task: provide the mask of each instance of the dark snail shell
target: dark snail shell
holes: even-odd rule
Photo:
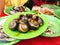
[[[19,20],[19,22],[20,24],[25,23],[27,23],[28,19],[26,16],[24,16],[20,19],[22,20]]]
[[[37,29],[39,27],[39,23],[36,21],[32,19],[27,20],[29,21],[28,24],[29,24],[29,28],[32,29]]]
[[[24,20],[27,21],[28,21],[28,19],[25,15]]]
[[[12,20],[9,24],[9,28],[14,30],[15,29],[16,29],[18,24],[17,23],[15,20]]]
[[[26,21],[23,20],[19,20],[19,24],[24,24]]]
[[[41,25],[43,24],[43,20],[40,18],[38,18],[38,22],[40,26]]]
[[[25,7],[23,6],[19,6],[21,7],[18,7],[20,12],[25,12]]]
[[[37,15],[33,15],[32,18],[37,21],[39,17]]]
[[[18,29],[20,32],[27,32],[28,31],[28,27],[27,24],[19,24]]]
[[[27,19],[28,18],[32,18],[32,14],[26,14]]]
[[[19,11],[19,8],[17,7],[13,7],[13,10],[18,11]]]
[[[15,7],[14,5],[13,9],[15,10],[19,10],[16,5]]]
[[[31,17],[39,23],[39,25],[41,25],[43,24],[43,20],[36,15],[34,15]]]
[[[18,12],[25,12],[25,7],[23,6],[19,6],[17,7],[13,7],[13,11],[14,10]]]
[[[21,18],[25,15],[21,14],[19,17],[19,19],[23,19]]]

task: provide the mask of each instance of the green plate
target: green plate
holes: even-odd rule
[[[11,45],[16,43],[20,41],[21,40],[16,39],[16,40],[8,42],[9,41],[4,41],[0,40],[0,45]],[[8,17],[10,16],[7,16],[0,18],[0,22],[1,20],[0,24],[4,24],[3,23],[7,17]],[[3,21],[2,22],[2,20],[3,20]]]
[[[49,22],[52,24],[48,27],[52,30],[51,31],[55,32],[51,34],[49,34],[43,33],[42,36],[51,37],[53,37],[60,36],[60,20],[57,18],[52,16],[44,15],[43,15],[48,21]]]
[[[13,10],[13,6],[9,6],[11,7],[7,7],[4,11],[5,14],[10,15],[12,14],[9,14],[10,10]],[[26,7],[26,12],[29,12],[30,10],[30,9]]]
[[[54,11],[54,15],[58,18],[60,18],[60,9],[58,9]]]
[[[60,9],[60,7],[55,5],[49,4],[44,4],[40,6],[43,7],[41,8],[45,7],[55,10]]]
[[[20,14],[35,14],[31,12],[24,12],[26,13],[22,12],[24,13],[16,13],[15,15],[11,15],[6,21],[4,24],[4,32],[11,37],[18,39],[28,39],[33,38],[40,35],[45,31],[48,26],[48,22],[47,21],[42,15],[38,14],[39,18],[40,16],[44,22],[44,23],[40,28],[33,32],[28,31],[27,33],[21,33],[17,31],[18,32],[13,31],[8,28],[8,23],[9,25],[10,21],[18,17],[19,17]],[[18,34],[18,35],[17,36],[17,34]]]
[[[1,45],[12,45],[20,41],[21,40],[16,40],[9,42],[5,42],[1,41],[0,44]]]

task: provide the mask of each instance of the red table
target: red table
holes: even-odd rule
[[[51,38],[39,36],[40,37],[32,38],[34,39],[23,40],[13,45],[60,45],[60,37],[57,37]],[[7,16],[6,14],[2,13],[1,15],[0,13],[0,17]]]

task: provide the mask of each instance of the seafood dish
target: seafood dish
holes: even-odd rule
[[[11,10],[10,8],[9,14],[14,14],[18,12],[26,12],[28,10],[27,7],[23,6],[17,6],[13,7]]]
[[[43,21],[40,17],[39,18],[37,14],[26,14],[26,16],[23,14],[21,14],[18,18],[11,21],[8,26],[9,28],[10,29],[15,31],[16,30],[20,31],[21,32],[27,32],[31,30],[35,31],[37,29],[42,25],[43,25]]]
[[[35,6],[31,9],[38,12],[39,13],[49,15],[54,15],[53,12],[54,14],[54,10],[46,7],[42,8],[38,6]]]
[[[44,15],[43,14],[44,18],[45,16],[48,21],[48,26],[46,30],[42,35],[42,36],[49,37],[55,37],[60,36],[60,22],[59,24],[60,20],[57,18],[52,16],[46,15]]]
[[[9,41],[13,41],[17,39],[15,39],[10,37],[6,34],[5,33],[3,30],[3,25],[6,19],[2,19],[1,21],[0,19],[0,41],[6,41],[4,42]]]

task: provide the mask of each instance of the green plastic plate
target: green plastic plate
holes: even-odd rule
[[[58,9],[54,11],[54,15],[58,18],[60,18],[60,9]]]
[[[55,5],[49,4],[44,4],[40,6],[43,7],[41,8],[45,7],[55,10],[60,9],[60,7]]]
[[[21,40],[13,40],[15,41],[7,42],[0,41],[0,45],[12,45],[20,41]]]
[[[50,28],[52,32],[53,31],[55,33],[49,34],[43,33],[42,36],[51,37],[53,37],[60,36],[60,20],[58,18],[51,16],[47,15],[43,15],[48,21],[49,22],[52,24],[49,26],[49,30]]]
[[[8,28],[8,23],[9,25],[10,21],[18,17],[19,17],[20,14],[35,14],[31,12],[24,12],[26,13],[22,12],[24,13],[17,13],[14,15],[12,15],[5,21],[4,26],[4,32],[11,37],[18,39],[28,39],[33,38],[40,35],[45,31],[48,26],[48,22],[47,21],[42,15],[38,14],[39,17],[41,17],[44,23],[40,28],[33,32],[29,31],[27,33],[23,33],[16,31],[18,32],[14,31],[13,31]]]
[[[8,42],[10,41],[4,41],[0,40],[0,45],[11,45],[16,43],[20,41],[20,40],[17,39],[13,41]],[[0,24],[4,25],[3,24],[3,23],[7,17],[8,17],[10,16],[6,16],[1,18],[0,17],[0,22],[1,20]]]
[[[11,7],[7,7],[4,11],[5,14],[10,15],[12,14],[9,14],[10,10],[13,10],[13,6],[9,6]],[[30,10],[30,9],[26,7],[26,12],[29,12]]]

